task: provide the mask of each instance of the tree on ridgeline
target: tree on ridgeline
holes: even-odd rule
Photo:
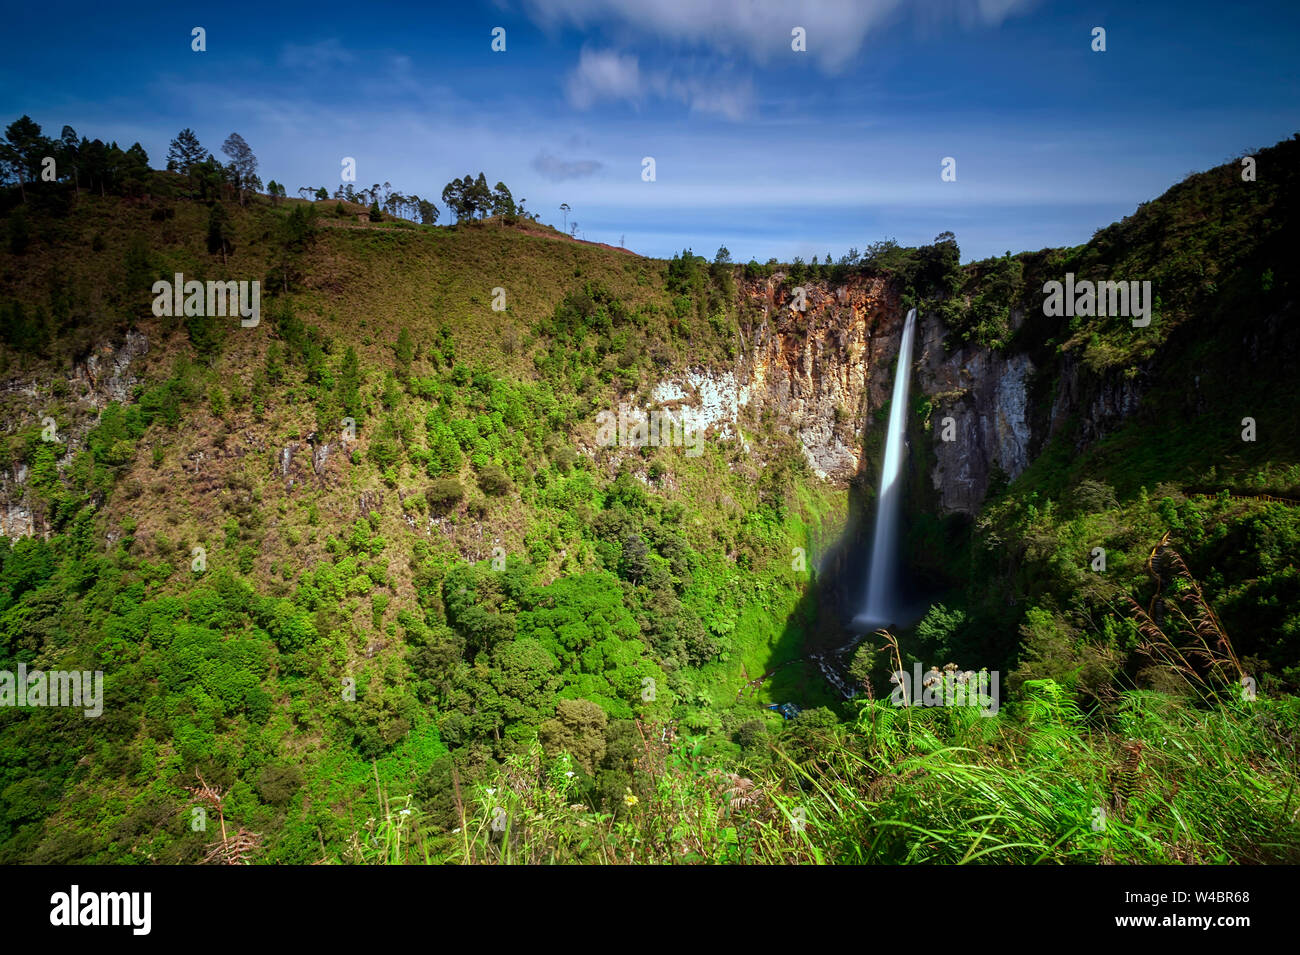
[[[236,132],[232,132],[222,146],[222,150],[230,159],[227,168],[230,180],[239,193],[241,204],[246,205],[249,194],[261,189],[261,181],[257,174],[258,161],[246,141]]]
[[[88,140],[83,137],[80,143],[79,150],[87,179],[88,188],[92,193],[98,188],[102,196],[106,195],[106,186],[108,175],[108,164],[107,147],[100,139]]]
[[[169,143],[166,170],[188,175],[193,168],[204,161],[208,155],[207,151],[201,144],[197,136],[191,128],[185,128]]]
[[[6,127],[4,140],[0,141],[0,166],[5,182],[16,181],[19,186],[22,201],[27,202],[26,183],[38,181],[42,158],[53,153],[52,143],[41,134],[41,127],[28,116],[24,115]]]
[[[198,198],[206,200],[219,200],[225,187],[228,183],[227,169],[210,153],[205,160],[192,168],[190,174],[196,188]]]
[[[481,220],[491,213],[493,204],[492,190],[488,187],[484,173],[480,172],[473,185],[473,193],[475,205]]]
[[[516,207],[511,192],[503,182],[498,181],[494,187],[492,194],[492,215],[497,216],[516,216]]]
[[[120,157],[117,161],[117,169],[123,191],[127,194],[135,196],[143,193],[147,188],[150,170],[148,155],[140,143],[136,142],[124,154],[118,150],[115,142],[110,148],[110,152],[118,152]]]
[[[510,192],[503,182],[498,182],[495,188],[488,188],[485,174],[481,171],[476,178],[468,174],[459,179],[454,179],[447,183],[442,192],[442,198],[459,222],[485,218],[490,215],[514,216],[520,213]],[[436,219],[438,214],[436,208],[429,209],[431,215],[426,217],[424,207],[420,206],[422,220],[429,224]]]
[[[466,217],[466,201],[463,182],[458,179],[454,179],[445,185],[441,195],[443,200],[459,222]]]
[[[79,142],[75,131],[70,125],[63,125],[57,151],[58,167],[66,177],[68,169],[73,174],[74,188],[79,194],[79,176],[80,154]]]

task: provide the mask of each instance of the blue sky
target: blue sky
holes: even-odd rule
[[[1300,132],[1300,5],[1290,2],[1053,3],[1046,0],[826,0],[817,4],[768,0],[508,0],[438,4],[322,3],[305,4],[184,4],[109,8],[107,4],[19,5],[7,14],[0,63],[0,115],[6,123],[26,112],[55,136],[66,122],[83,135],[143,144],[156,167],[164,164],[168,140],[188,125],[213,152],[231,131],[239,131],[258,155],[263,180],[337,187],[344,155],[357,158],[359,185],[385,181],[437,201],[448,178],[482,170],[558,226],[564,201],[585,237],[664,257],[688,246],[709,257],[723,243],[737,260],[835,254],[887,237],[915,245],[952,229],[967,259],[1080,242],[1188,174]],[[193,26],[207,29],[207,52],[190,50]],[[942,158],[957,159],[957,181],[940,181]],[[1106,53],[1090,50],[1095,26],[1106,28]],[[491,51],[492,29],[506,28],[506,52]],[[791,30],[806,30],[806,53],[791,50]],[[656,182],[640,178],[645,156],[655,157]]]

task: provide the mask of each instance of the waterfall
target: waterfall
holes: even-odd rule
[[[895,623],[898,609],[897,571],[898,563],[898,528],[901,508],[903,459],[908,411],[908,398],[916,308],[907,313],[899,351],[886,438],[873,542],[870,557],[866,603],[862,612],[855,617],[855,624],[872,627],[880,627]]]

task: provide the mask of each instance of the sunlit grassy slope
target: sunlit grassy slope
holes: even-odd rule
[[[183,198],[177,179],[158,173],[144,196],[7,203],[0,257],[1,375],[0,467],[22,478],[37,537],[0,544],[0,665],[104,671],[104,716],[52,709],[0,710],[0,859],[10,862],[192,862],[230,856],[217,815],[259,861],[910,862],[1296,862],[1298,520],[1291,275],[1279,266],[1294,224],[1293,143],[1260,153],[1261,191],[1243,200],[1229,166],[1197,177],[1081,246],[957,268],[955,245],[876,250],[869,265],[785,269],[786,281],[833,282],[858,267],[886,271],[959,339],[1031,353],[1047,384],[1071,362],[1089,367],[1095,386],[1144,375],[1140,411],[1090,443],[1070,421],[1015,484],[999,489],[969,527],[923,513],[915,523],[946,590],[895,650],[871,637],[851,665],[870,700],[840,703],[804,657],[821,598],[794,548],[814,553],[846,521],[846,492],[814,479],[781,421],[741,417],[749,448],[716,439],[696,458],[678,448],[596,449],[595,414],[689,367],[723,369],[740,353],[735,283],[767,272],[682,256],[669,263],[571,240],[536,224],[496,221],[450,228],[364,220],[351,206],[226,202],[231,249],[209,249],[210,205]],[[1142,342],[1106,321],[1051,328],[1032,316],[1044,276],[1065,270],[1151,272],[1170,293]],[[887,671],[914,663],[1000,670],[1004,703],[995,717],[950,707],[891,707]],[[151,283],[174,276],[260,280],[262,323],[151,315]],[[80,370],[91,350],[122,343],[129,329],[149,338],[122,401]],[[69,446],[40,440],[44,416],[53,417]],[[786,701],[805,710],[788,724],[764,705]],[[1241,417],[1257,419],[1259,441],[1241,442]],[[1012,309],[1032,314],[1013,335]],[[191,825],[200,804],[214,822]]]

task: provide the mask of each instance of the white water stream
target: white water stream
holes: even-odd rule
[[[878,628],[896,623],[900,601],[898,590],[898,538],[902,499],[902,477],[908,413],[908,400],[916,310],[912,309],[907,313],[899,351],[886,438],[873,542],[870,555],[868,584],[865,607],[853,620],[857,627]]]

